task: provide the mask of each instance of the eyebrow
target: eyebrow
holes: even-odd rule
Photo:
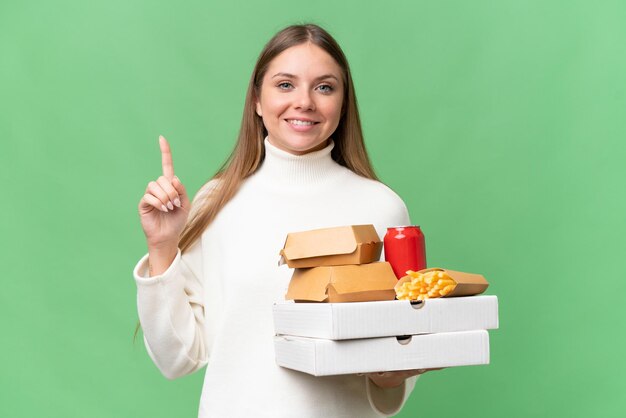
[[[299,78],[295,75],[288,73],[280,72],[275,74],[272,78],[281,77],[296,79],[298,79]],[[331,74],[326,74],[315,78],[315,82],[316,81],[329,78],[335,79],[336,81],[340,81],[339,80],[335,75]]]

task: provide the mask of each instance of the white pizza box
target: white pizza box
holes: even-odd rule
[[[461,297],[428,299],[424,301],[385,301],[338,303],[304,303],[282,302],[274,304],[273,309],[274,325],[276,334],[321,338],[337,340],[460,331],[498,329],[498,296],[488,295]]]
[[[489,364],[489,336],[486,330],[469,331],[416,335],[404,337],[390,337],[344,340],[333,340],[283,335],[274,337],[276,363],[280,366],[318,376],[431,368]]]

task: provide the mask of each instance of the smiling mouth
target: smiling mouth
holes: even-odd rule
[[[293,119],[286,119],[287,122],[293,125],[302,126],[310,126],[320,123],[318,122],[312,121],[308,121]]]

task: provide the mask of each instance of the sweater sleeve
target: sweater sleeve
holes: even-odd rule
[[[202,288],[197,273],[199,254],[202,246],[198,244],[183,255],[179,251],[175,259],[168,269],[161,275],[148,277],[147,273],[148,255],[144,256],[134,269],[134,275],[137,286],[137,302],[139,318],[143,331],[146,349],[155,364],[166,378],[173,379],[194,372],[205,365],[208,359],[207,338],[204,334],[204,304],[202,298]]]
[[[408,378],[399,386],[395,388],[387,389],[381,388],[375,384],[365,375],[366,383],[366,388],[369,401],[372,408],[379,414],[384,417],[390,417],[396,414],[401,410],[408,399],[412,391],[419,376],[415,376]]]
[[[206,365],[213,337],[206,332],[213,327],[205,327],[205,307],[203,281],[203,265],[202,237],[183,253],[179,250],[173,262],[165,272],[159,275],[148,277],[148,255],[146,254],[135,266],[133,273],[137,288],[137,305],[140,322],[143,330],[145,346],[150,357],[165,377],[172,379],[192,373]],[[195,196],[192,211],[197,208],[197,204],[206,194],[206,187]]]

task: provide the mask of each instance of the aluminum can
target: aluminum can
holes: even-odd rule
[[[403,278],[408,270],[418,271],[426,268],[425,238],[419,226],[399,226],[397,227],[389,227],[384,238],[384,246],[385,260],[390,263],[397,279]]]

